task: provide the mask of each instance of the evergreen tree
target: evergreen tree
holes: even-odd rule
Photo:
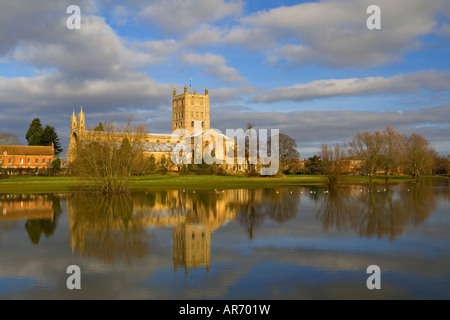
[[[58,135],[57,134],[54,127],[52,126],[47,125],[41,134],[40,145],[45,146],[51,146],[53,142],[55,154],[55,156],[58,156],[63,150],[61,147]]]
[[[28,141],[28,145],[31,146],[37,146],[41,145],[41,137],[44,130],[41,123],[39,118],[35,118],[31,123],[28,130],[26,134],[26,140]]]
[[[44,128],[43,128],[39,118],[35,118],[31,123],[28,132],[26,133],[26,137],[29,146],[49,146],[54,145],[55,156],[58,156],[63,150],[60,144],[60,141],[54,127],[48,125]]]

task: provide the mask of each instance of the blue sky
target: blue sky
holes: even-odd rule
[[[440,154],[450,154],[450,2],[446,0],[378,0],[267,1],[221,0],[118,0],[70,0],[10,1],[0,0],[0,130],[16,134],[25,145],[25,134],[32,119],[38,116],[44,125],[53,125],[60,136],[63,148],[67,149],[71,113],[83,106],[88,127],[94,127],[101,121],[124,121],[131,116],[136,123],[145,123],[150,132],[170,133],[171,127],[171,98],[173,89],[181,90],[192,81],[192,88],[202,93],[207,86],[210,94],[211,125],[219,130],[244,128],[250,120],[256,128],[278,129],[296,139],[302,158],[317,153],[322,143],[348,142],[359,130],[383,130],[388,124],[404,134],[418,133],[424,135]],[[367,7],[374,4],[381,8],[381,30],[370,30],[366,27]],[[81,8],[81,30],[69,30],[65,24],[70,15],[65,10],[73,4]]]

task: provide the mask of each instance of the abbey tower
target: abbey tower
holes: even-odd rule
[[[172,132],[178,129],[184,129],[191,134],[196,133],[194,132],[210,129],[209,100],[209,96],[208,89],[205,89],[205,94],[197,94],[195,90],[193,93],[189,93],[186,85],[182,94],[177,95],[176,89],[173,90],[172,111]]]

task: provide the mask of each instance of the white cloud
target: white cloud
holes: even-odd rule
[[[180,61],[185,64],[192,65],[196,65],[205,66],[204,70],[206,74],[207,73],[217,77],[221,79],[222,81],[230,83],[243,83],[247,80],[238,74],[240,73],[235,69],[227,66],[225,58],[221,56],[209,53],[204,54],[190,53],[180,53]]]
[[[450,3],[445,0],[428,1],[424,0],[380,0],[376,3],[381,7],[381,30],[367,30],[366,21],[369,16],[366,12],[367,7],[374,2],[370,0],[329,0],[312,3],[304,3],[288,7],[280,7],[266,11],[262,11],[247,17],[242,18],[242,24],[231,31],[223,38],[244,46],[265,45],[272,50],[269,60],[273,62],[285,61],[294,66],[299,66],[312,63],[334,67],[342,67],[351,66],[362,67],[383,65],[399,60],[405,52],[418,48],[420,44],[418,37],[433,33],[436,25],[437,15],[444,10],[448,10]],[[253,35],[265,35],[265,37],[257,37]]]
[[[164,32],[174,34],[185,34],[195,28],[196,26],[217,21],[229,16],[237,16],[241,13],[243,4],[242,1],[206,0],[157,0],[145,7],[141,12],[141,17],[149,22],[157,24]]]
[[[202,25],[196,30],[187,35],[183,42],[184,46],[191,47],[206,46],[219,43],[222,41],[222,37],[225,31],[220,28],[215,27],[208,25]]]
[[[112,21],[115,25],[120,26],[127,24],[129,19],[130,14],[125,6],[121,5],[118,5],[114,7],[112,14]]]
[[[440,91],[446,91],[450,82],[450,72],[430,71],[424,71],[402,75],[402,74],[387,78],[383,77],[352,78],[342,79],[332,79],[318,80],[303,84],[297,84],[287,87],[280,87],[267,90],[253,97],[252,100],[256,102],[299,101],[312,99],[342,96],[379,94],[393,94],[417,92],[424,89]]]

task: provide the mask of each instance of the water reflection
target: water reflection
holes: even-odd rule
[[[258,189],[242,190],[243,194],[237,201],[232,202],[232,207],[236,210],[238,222],[244,225],[250,238],[254,238],[254,229],[257,229],[266,219],[270,219],[279,223],[284,223],[295,217],[298,211],[298,207],[300,202],[300,197],[301,189],[297,188],[292,189]]]
[[[25,228],[32,243],[38,244],[42,235],[49,237],[53,234],[56,229],[59,217],[62,211],[61,209],[60,196],[52,194],[38,195],[33,194],[29,195],[21,194],[15,195],[0,195],[0,235],[8,230],[15,228],[19,220],[26,220]]]
[[[148,236],[146,232],[143,215],[139,210],[134,211],[135,203],[139,204],[139,199],[128,195],[120,195],[108,197],[96,197],[86,194],[73,194],[67,201],[67,211],[70,223],[70,242],[72,251],[77,250],[81,255],[84,254],[98,258],[106,263],[113,263],[117,260],[124,260],[130,263],[135,259],[139,259],[147,255],[149,249],[148,244]]]
[[[437,204],[434,187],[428,183],[414,183],[403,186],[368,188],[354,187],[343,189],[329,193],[320,204],[316,213],[317,218],[322,224],[324,229],[327,230],[334,228],[339,231],[344,230],[354,230],[361,236],[370,237],[375,236],[379,238],[387,237],[392,241],[402,234],[408,223],[412,223],[416,225],[423,223],[436,208]]]
[[[149,256],[154,235],[153,228],[170,228],[173,264],[175,272],[181,269],[187,274],[191,268],[205,268],[208,272],[211,262],[211,246],[212,236],[217,229],[233,220],[251,238],[257,238],[259,229],[267,222],[287,226],[295,219],[303,219],[299,213],[312,213],[325,232],[332,230],[354,232],[363,237],[386,237],[392,241],[404,232],[408,224],[422,224],[436,208],[441,199],[450,200],[448,180],[438,186],[424,182],[387,188],[381,187],[370,189],[358,187],[343,188],[334,193],[327,193],[318,187],[308,188],[251,189],[192,191],[175,190],[152,192],[143,192],[111,197],[100,197],[79,193],[64,197],[57,195],[0,195],[0,236],[17,227],[19,221],[26,221],[24,227],[32,243],[38,244],[42,236],[49,237],[54,233],[61,211],[61,201],[66,201],[66,208],[69,221],[70,244],[72,251],[112,264],[118,261],[132,262]],[[299,227],[298,236],[307,231]]]

